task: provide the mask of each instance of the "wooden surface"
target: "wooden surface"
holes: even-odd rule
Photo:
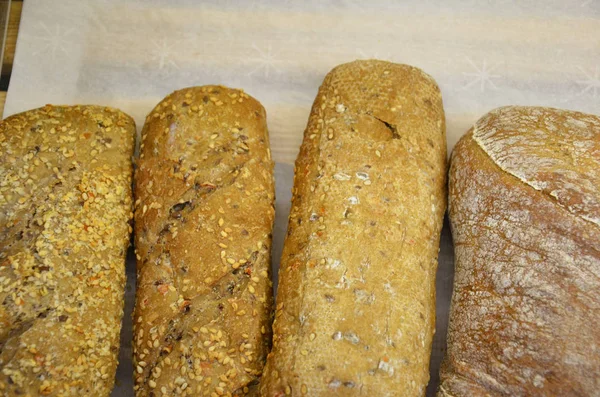
[[[8,23],[7,34],[5,45],[4,56],[2,62],[2,78],[10,78],[12,70],[18,33],[21,14],[23,3],[21,0],[12,0],[9,19]],[[2,117],[6,96],[6,91],[0,91],[0,118]]]

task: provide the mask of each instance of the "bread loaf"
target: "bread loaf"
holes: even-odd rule
[[[450,170],[449,211],[455,248],[455,277],[448,336],[448,348],[441,373],[440,396],[598,396],[600,384],[600,117],[576,112],[537,107],[503,107],[488,113],[462,138],[453,151]]]
[[[178,90],[160,102],[148,116],[142,132],[141,154],[135,177],[135,232],[138,280],[134,321],[134,344],[135,388],[137,396],[159,396],[188,395],[192,396],[243,395],[256,388],[270,343],[270,326],[272,318],[272,284],[270,280],[270,250],[274,211],[273,165],[270,154],[265,111],[260,103],[241,91],[215,85]]]
[[[133,120],[118,110],[96,106],[48,106],[9,117],[0,123],[0,336],[0,395],[8,396],[108,396],[113,386],[116,367],[122,316],[125,279],[125,258],[130,236],[132,157],[136,129]]]
[[[389,396],[393,395],[422,396],[429,378],[428,365],[435,319],[435,278],[440,233],[445,206],[445,176],[446,148],[444,116],[440,92],[433,79],[415,67],[371,60],[353,62],[336,67],[325,78],[314,103],[296,164],[292,206],[281,264],[274,328],[273,351],[269,354],[261,385],[262,396],[305,395],[312,396],[339,395]]]

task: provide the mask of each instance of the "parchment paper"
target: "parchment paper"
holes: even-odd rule
[[[24,3],[14,64],[4,116],[46,104],[94,103],[117,107],[134,116],[140,129],[146,114],[168,92],[187,86],[217,83],[242,88],[261,101],[267,110],[272,150],[276,165],[277,212],[274,236],[273,265],[277,271],[289,210],[294,162],[313,99],[325,74],[335,65],[359,58],[378,58],[420,66],[437,80],[442,90],[446,113],[449,150],[475,120],[494,107],[511,104],[554,106],[600,114],[600,0],[463,1],[459,0],[401,2],[389,0],[304,1],[280,0],[235,1],[101,0],[28,0]],[[453,259],[450,233],[446,223],[442,236],[437,284],[437,327],[432,356],[429,396],[437,387],[439,365],[445,346],[445,334],[453,274]],[[135,289],[135,268],[130,257],[124,326],[117,383],[113,396],[132,396],[131,339],[131,314]]]

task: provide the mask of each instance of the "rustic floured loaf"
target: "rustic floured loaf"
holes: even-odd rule
[[[125,278],[124,264],[131,230],[131,186],[135,125],[131,118],[118,110],[96,106],[48,106],[11,116],[0,123],[0,332],[0,393],[4,396],[108,396],[114,383],[122,315]]]
[[[269,355],[260,388],[262,396],[309,395],[422,396],[429,378],[429,359],[435,319],[435,277],[440,234],[445,206],[446,145],[444,116],[440,91],[432,78],[415,67],[371,60],[353,62],[336,67],[326,77],[315,100],[296,164],[292,206],[281,265],[274,327],[273,350]]]
[[[135,235],[138,279],[134,325],[134,375],[136,396],[209,395],[246,395],[256,389],[270,343],[272,312],[272,284],[270,278],[270,251],[274,212],[274,184],[265,111],[261,104],[242,91],[218,86],[206,86],[179,90],[168,96],[149,114],[142,132],[141,154],[135,176]]]
[[[448,337],[448,348],[441,373],[440,396],[597,396],[600,389],[600,117],[569,111],[537,107],[503,107],[488,113],[462,138],[453,151],[450,170],[449,211],[455,248],[456,268]]]

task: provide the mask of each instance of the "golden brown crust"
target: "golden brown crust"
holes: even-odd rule
[[[137,396],[188,395],[245,395],[261,374],[269,345],[272,302],[272,285],[270,279],[270,249],[274,210],[273,164],[270,155],[265,111],[259,102],[241,91],[217,86],[206,86],[179,90],[165,98],[148,116],[142,132],[141,154],[135,177],[136,187],[135,219],[138,284],[134,317],[134,346],[135,388]]]
[[[281,266],[272,351],[269,355],[261,387],[262,396],[303,395],[315,396],[328,395],[423,395],[429,376],[428,365],[435,319],[435,275],[440,233],[445,206],[445,176],[446,146],[444,118],[441,95],[434,81],[420,70],[409,66],[371,60],[354,62],[336,67],[326,77],[314,103],[296,166],[292,206]]]
[[[96,106],[48,106],[9,117],[0,123],[0,299],[0,389],[3,396],[43,395],[62,396],[108,396],[114,383],[122,315],[125,278],[124,264],[131,228],[128,222],[131,218],[131,158],[134,146],[135,126],[131,118],[118,110]]]
[[[541,395],[572,396],[595,395],[600,387],[600,331],[600,228],[591,220],[598,219],[597,200],[600,192],[597,184],[590,189],[589,180],[598,180],[599,157],[593,154],[600,141],[600,117],[547,108],[510,107],[496,110],[483,117],[470,132],[461,139],[453,151],[450,172],[449,211],[455,248],[455,277],[448,336],[448,349],[441,373],[440,396],[510,396]],[[544,143],[539,144],[539,137],[545,137]]]

